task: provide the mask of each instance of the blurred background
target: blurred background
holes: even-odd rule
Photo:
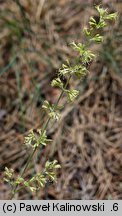
[[[34,160],[34,167],[30,166],[25,177],[30,176],[43,169],[45,163],[48,159],[52,160],[56,158],[61,165],[61,169],[58,172],[58,179],[56,184],[48,185],[36,194],[32,194],[27,190],[20,191],[16,198],[19,199],[122,199],[122,75],[121,71],[122,65],[121,57],[122,51],[122,22],[121,18],[122,8],[122,2],[118,0],[100,0],[102,1],[84,0],[0,0],[0,174],[1,178],[5,166],[13,168],[17,175],[28,158],[29,150],[27,152],[24,143],[24,138],[29,129],[41,128],[47,116],[41,109],[42,102],[46,99],[54,104],[59,94],[59,90],[51,87],[50,82],[57,74],[58,69],[67,58],[72,59],[76,55],[67,44],[73,41],[82,41],[82,29],[88,22],[90,15],[95,15],[94,5],[100,3],[105,7],[109,8],[110,12],[117,11],[119,14],[119,18],[115,24],[108,27],[104,33],[104,44],[99,47],[99,52],[96,62],[92,63],[90,67],[90,74],[79,83],[76,81],[70,83],[71,87],[77,86],[81,93],[74,103],[67,105],[65,96],[61,99],[64,106],[60,122],[48,126],[48,136],[54,141],[38,153]],[[9,185],[0,182],[0,199],[8,199],[9,195]],[[96,46],[92,48],[96,51]]]

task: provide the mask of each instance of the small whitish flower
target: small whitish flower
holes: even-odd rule
[[[108,10],[101,7],[99,6],[101,5],[99,5],[95,6],[95,7],[98,12],[100,16],[100,17],[104,17],[108,14]]]
[[[60,113],[53,111],[49,113],[50,118],[51,118],[58,121],[61,117]]]
[[[68,65],[64,64],[63,64],[61,68],[59,70],[59,74],[60,76],[64,76],[71,73],[71,67],[70,67],[68,63]]]
[[[83,31],[86,36],[91,36],[91,32],[88,28],[84,27]]]
[[[12,181],[14,177],[14,170],[12,169],[8,169],[10,168],[5,167],[4,176],[4,178],[3,178],[5,182],[8,182],[10,184],[14,184],[10,181]]]
[[[96,57],[95,54],[94,54],[89,50],[85,50],[82,56],[81,57],[82,62],[86,64],[87,63],[88,63],[94,59]]]
[[[45,165],[45,169],[48,170],[52,169],[50,170],[54,169],[57,169],[62,167],[59,165],[57,160],[55,160],[51,162],[47,161]]]
[[[46,176],[43,174],[41,173],[37,173],[39,174],[36,174],[34,179],[35,183],[37,186],[37,188],[44,187],[47,181]]]
[[[71,45],[72,48],[80,53],[81,56],[84,52],[85,48],[85,44],[81,43],[78,43],[72,42]]]
[[[92,38],[89,40],[94,41],[98,43],[104,42],[103,41],[103,36],[101,36],[98,34],[97,34]]]
[[[36,192],[36,188],[35,187],[31,187],[30,185],[29,190],[30,188],[31,192]]]
[[[92,17],[91,17],[89,22],[90,26],[91,27],[95,29],[95,28],[98,29],[105,27],[107,24],[105,20],[106,19],[102,17],[101,16],[99,21],[97,24],[97,21]]]
[[[92,17],[90,17],[90,22],[89,20],[90,27],[95,27],[93,28],[97,27],[97,23],[95,19]]]
[[[38,129],[37,132],[39,133],[34,133],[33,129],[32,131],[31,129],[27,137],[25,137],[25,144],[30,146],[35,149],[36,148],[40,145],[42,145],[46,146],[46,144],[50,141],[52,140],[48,139],[47,140],[46,130],[43,131],[43,133],[41,129]]]
[[[50,143],[51,139],[47,139],[46,130],[43,131],[43,133],[41,129],[38,129],[37,131],[39,134],[38,138],[37,143],[34,144],[34,148],[39,147],[37,146],[42,145],[46,146],[49,141]]]
[[[33,130],[34,129],[31,129],[28,134],[25,138],[25,142],[24,140],[25,145],[30,146],[32,146],[32,144],[37,142],[37,138]]]
[[[74,68],[74,74],[79,78],[86,76],[86,75],[88,72],[87,68],[85,66],[81,65],[76,65]]]
[[[108,14],[106,17],[106,19],[111,20],[116,20],[118,16],[118,13],[115,12],[115,13]]]
[[[63,64],[59,71],[60,75],[64,76],[68,74],[71,75],[75,75],[78,77],[76,78],[81,78],[81,77],[86,75],[88,71],[87,71],[86,67],[81,64],[77,64],[73,66],[65,65]]]
[[[46,113],[47,112],[51,119],[58,120],[60,119],[60,113],[57,111],[61,108],[59,106],[55,106],[55,104],[52,104],[52,106],[49,102],[45,100],[43,103],[42,108],[45,109]]]
[[[94,59],[95,58],[95,54],[94,54],[89,50],[88,50],[84,44],[80,43],[77,44],[73,42],[72,44],[71,44],[74,49],[79,52],[79,53],[81,57],[82,62],[84,63],[88,63]]]
[[[52,79],[51,86],[54,87],[58,87],[62,89],[63,88],[63,84],[61,80],[59,79],[61,78],[57,78],[53,80]]]
[[[6,167],[5,168],[4,174],[9,178],[13,178],[12,177],[14,173],[14,170],[10,168],[10,169]]]
[[[66,90],[67,96],[69,101],[72,102],[73,102],[78,95],[79,95],[79,91],[75,90]]]
[[[55,160],[52,162],[47,161],[45,165],[45,169],[44,172],[47,176],[47,177],[53,181],[56,181],[56,176],[55,169],[58,169],[62,167],[58,164],[57,160]]]
[[[43,103],[42,108],[46,110],[47,112],[50,108],[50,104],[46,99]]]

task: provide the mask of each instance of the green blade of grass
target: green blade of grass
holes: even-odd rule
[[[9,65],[7,65],[0,70],[0,76],[1,76],[10,68],[16,63],[16,60],[17,56],[13,57],[13,59],[7,64]]]

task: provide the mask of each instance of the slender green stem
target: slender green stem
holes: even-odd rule
[[[20,177],[23,177],[27,169],[28,168],[31,161],[36,151],[39,147],[36,147],[31,153],[28,158],[24,168],[21,173]],[[55,109],[59,103],[59,102],[63,95],[64,91],[64,90],[67,86],[68,85],[71,78],[71,74],[69,77],[70,78],[68,78],[66,83],[64,89],[63,88],[58,98],[56,103],[55,104]],[[14,187],[12,191],[12,195],[11,193],[10,200],[12,200],[13,199],[18,190],[18,185],[14,186]],[[45,130],[46,130],[51,119],[50,117],[49,117],[46,122],[43,128],[42,129],[42,134],[43,134]]]
[[[23,176],[29,165],[31,160],[32,160],[33,157],[37,149],[36,147],[32,152],[28,158],[28,159],[24,168],[21,173],[20,177],[24,177]],[[13,188],[12,193],[10,199],[13,199],[16,193],[18,186],[17,185]]]
[[[99,13],[100,16],[99,23],[96,23],[96,22],[92,16],[89,23],[90,27],[90,32],[91,36],[93,39],[93,41],[99,42],[100,39],[99,38],[95,38],[96,32],[100,27],[100,29],[103,28],[106,24],[106,19],[109,20],[115,19],[117,15],[116,14],[116,13],[109,14],[104,10],[98,6],[96,8]],[[75,45],[75,49],[81,53],[84,53],[85,60],[84,63],[89,63],[92,59],[94,55],[86,50],[84,52],[84,48],[82,48],[82,46],[73,44]],[[23,177],[26,171],[30,164],[35,153],[39,148],[39,146],[35,147],[28,158],[26,163],[20,175],[20,177]],[[69,75],[69,76],[66,83],[62,89],[62,90],[57,101],[54,106],[54,108],[57,108],[59,102],[65,91],[65,90],[67,87],[71,78],[71,75]],[[23,11],[23,9],[19,1],[20,0],[14,0],[18,5],[25,20],[25,25],[27,22],[26,15]],[[18,191],[18,185],[14,185],[12,189],[11,199],[13,199],[15,195]],[[46,130],[51,119],[51,117],[49,117],[43,127],[41,133],[42,131],[42,135],[44,135],[45,131]],[[87,46],[89,46],[91,42],[92,41],[88,41]],[[95,35],[94,36],[93,31],[95,31]],[[81,54],[80,53],[80,58],[81,56]],[[102,21],[101,19],[102,16]],[[99,37],[99,34],[98,35]]]
[[[56,103],[55,104],[55,109],[59,103],[59,102],[63,95],[64,94],[64,90],[65,88],[66,89],[68,85],[71,78],[71,74],[67,80],[66,85],[65,83],[64,89],[63,88],[58,99]]]

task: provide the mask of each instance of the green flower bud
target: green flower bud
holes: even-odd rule
[[[116,20],[118,16],[118,13],[110,13],[112,14],[108,14],[106,17],[106,19],[111,20]]]
[[[62,89],[63,88],[63,84],[61,80],[59,79],[61,78],[57,78],[53,80],[51,84],[52,87],[58,87]]]
[[[98,43],[104,42],[103,41],[103,36],[101,36],[98,34],[97,34],[92,38],[89,40],[94,41]]]
[[[68,98],[68,100],[71,102],[73,102],[78,95],[79,93],[79,91],[75,90],[68,90],[66,91]]]
[[[55,108],[55,104],[49,105],[51,104],[47,101],[44,101],[42,107],[43,108],[46,110],[51,119],[58,120],[60,119],[60,113],[56,111],[58,110],[62,107],[56,106]]]

